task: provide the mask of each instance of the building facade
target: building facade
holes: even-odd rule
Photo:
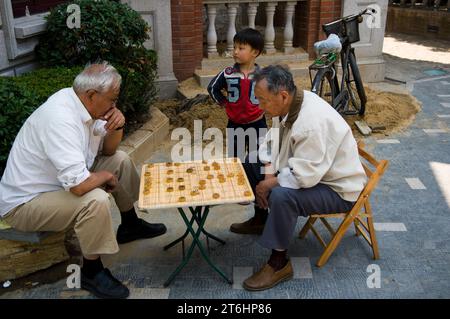
[[[384,79],[384,63],[382,57],[382,46],[384,35],[388,0],[311,0],[289,1],[253,0],[121,0],[140,13],[150,26],[150,40],[145,44],[147,48],[156,50],[158,54],[158,63],[160,98],[175,96],[177,84],[182,81],[211,66],[226,62],[227,57],[231,61],[229,56],[230,42],[235,32],[243,27],[250,26],[260,30],[265,36],[268,62],[290,61],[314,58],[313,43],[324,38],[320,25],[334,20],[344,15],[355,13],[368,6],[375,6],[380,9],[375,28],[366,23],[360,24],[361,41],[355,44],[358,60],[362,67],[363,76],[366,81],[380,81]],[[0,0],[0,76],[16,76],[40,66],[34,60],[33,51],[39,35],[45,32],[46,24],[44,18],[47,10],[58,3],[71,1],[55,0],[36,1],[32,0]]]

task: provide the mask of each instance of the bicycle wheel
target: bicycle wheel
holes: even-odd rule
[[[364,115],[365,111],[365,107],[367,100],[360,74],[357,64],[355,55],[353,49],[349,53],[349,61],[347,65],[348,71],[348,78],[346,79],[346,83],[350,98],[349,109],[350,113],[353,111],[360,115]],[[352,106],[353,110],[350,109],[350,105]]]
[[[327,102],[334,108],[336,107],[333,104],[337,91],[334,80],[334,71],[328,70],[324,72],[318,72],[315,77],[312,84],[312,92],[318,95]]]

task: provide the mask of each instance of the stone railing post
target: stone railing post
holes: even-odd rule
[[[228,14],[229,20],[227,36],[227,53],[232,55],[234,48],[233,38],[236,33],[236,29],[235,25],[236,21],[237,9],[239,5],[236,3],[232,3],[227,5],[228,9]]]
[[[218,56],[217,45],[217,35],[215,25],[216,16],[217,12],[217,6],[212,4],[208,4],[207,7],[208,22],[209,22],[208,26],[207,35],[207,54],[208,58]]]
[[[255,29],[255,19],[257,12],[257,10],[259,3],[249,3],[248,6],[247,10],[248,12],[248,23],[249,28],[251,28]]]
[[[267,2],[266,5],[266,18],[265,39],[265,49],[267,54],[275,53],[276,51],[274,45],[275,36],[274,21],[274,15],[277,4],[277,2]]]
[[[294,34],[293,25],[293,17],[295,9],[295,7],[297,3],[296,1],[289,1],[286,3],[285,10],[285,21],[284,38],[283,49],[284,53],[291,53],[294,51],[293,44],[293,38]]]

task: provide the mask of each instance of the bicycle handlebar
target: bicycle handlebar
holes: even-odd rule
[[[375,14],[376,12],[376,10],[374,8],[368,7],[367,8],[363,10],[358,14],[359,16],[367,14],[372,15],[370,14]]]
[[[362,15],[371,15],[377,12],[374,8],[368,7],[363,10],[357,14],[349,15],[323,25],[322,27],[327,36],[334,34],[338,36],[341,44],[343,45],[350,41],[346,30],[348,25],[350,29],[358,28],[354,23],[362,23],[363,21]],[[325,42],[328,40],[322,40],[324,41],[319,41],[314,44],[314,47],[318,56],[320,51],[331,52],[339,52],[341,48],[337,49],[334,46],[330,47],[329,43]],[[353,37],[350,43],[359,41],[359,37],[358,30],[351,32]]]
[[[364,15],[371,15],[377,13],[377,12],[374,8],[368,7],[366,8],[360,12],[361,13],[351,15],[341,18],[343,20],[348,20],[352,19],[356,17],[360,17]]]

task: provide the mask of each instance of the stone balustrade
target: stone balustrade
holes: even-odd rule
[[[283,37],[283,46],[282,51],[287,54],[294,52],[293,43],[294,33],[293,20],[296,4],[301,1],[284,1],[262,0],[205,0],[203,2],[206,7],[208,21],[207,36],[207,57],[209,58],[218,56],[217,43],[216,18],[220,7],[226,6],[228,18],[227,35],[226,39],[227,43],[226,48],[226,52],[230,54],[233,49],[233,38],[236,33],[236,20],[239,6],[245,4],[248,18],[248,27],[255,28],[255,19],[259,9],[261,8],[260,4],[264,3],[266,22],[264,34],[265,44],[265,54],[272,54],[276,52],[274,44],[276,34],[274,26],[274,17],[276,8],[279,3],[284,3],[284,20],[285,18]]]

